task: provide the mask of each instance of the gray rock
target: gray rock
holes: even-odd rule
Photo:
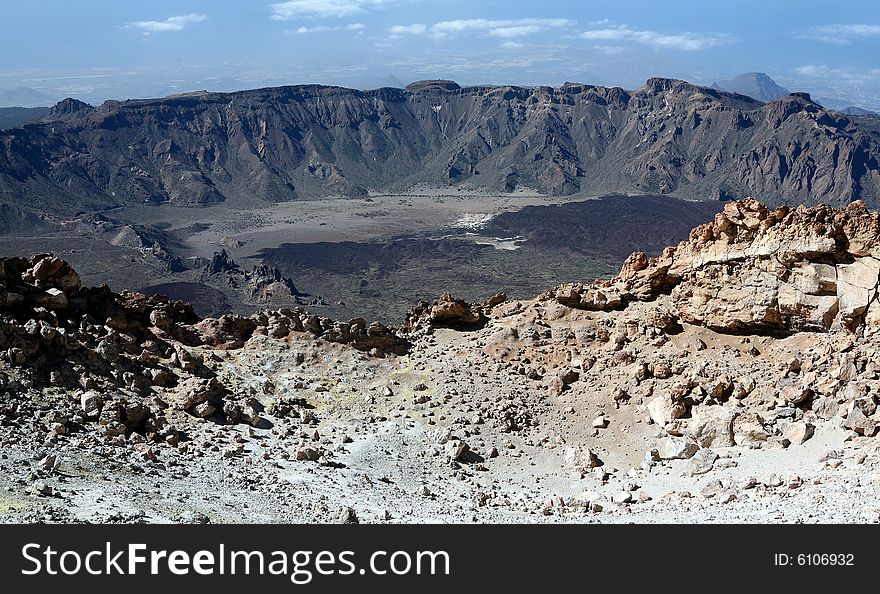
[[[719,456],[712,449],[704,448],[696,452],[690,460],[688,464],[688,473],[692,476],[705,474],[712,470],[715,462]]]
[[[660,459],[688,459],[695,455],[700,447],[688,439],[681,437],[668,437],[663,439],[658,450]]]

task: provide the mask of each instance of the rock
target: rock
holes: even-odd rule
[[[103,401],[99,393],[95,391],[87,391],[82,394],[80,399],[81,407],[88,418],[94,419],[98,418]]]
[[[767,441],[769,434],[765,429],[761,417],[754,413],[744,413],[737,416],[733,423],[734,439],[735,444],[741,446],[755,448],[761,447]]]
[[[633,500],[631,492],[625,491],[621,491],[615,493],[612,497],[612,502],[619,504],[624,504],[631,503]]]
[[[603,415],[596,417],[592,422],[592,428],[605,428],[608,424],[608,418]]]
[[[444,445],[444,450],[448,458],[453,461],[463,461],[467,456],[470,450],[468,444],[461,440],[455,439],[446,442]]]
[[[241,348],[257,328],[257,321],[237,314],[226,314],[218,318],[208,318],[194,325],[194,329],[199,332],[203,343],[221,349],[234,349]]]
[[[702,487],[700,493],[703,497],[708,498],[712,498],[721,495],[725,490],[724,486],[720,480],[715,480],[708,483]]]
[[[115,344],[109,340],[103,340],[98,343],[95,349],[96,354],[107,361],[112,363],[118,361],[120,355],[119,350]]]
[[[57,310],[66,309],[69,303],[66,294],[60,289],[52,287],[48,289],[36,298],[35,299],[35,304],[51,310]]]
[[[573,369],[568,369],[559,373],[559,377],[563,384],[569,385],[575,382],[579,379],[579,373]]]
[[[701,447],[725,447],[734,445],[734,422],[738,414],[735,410],[725,406],[717,405],[701,405],[692,407],[691,412],[692,418],[688,425],[688,435]]]
[[[849,404],[848,408],[850,412],[854,409],[858,408],[867,417],[873,416],[877,409],[877,405],[873,396],[855,397]]]
[[[582,472],[602,466],[603,463],[597,454],[592,450],[583,446],[570,446],[565,448],[564,453],[564,458],[566,465],[574,468]]]
[[[447,293],[443,293],[439,299],[431,305],[423,304],[415,308],[408,316],[407,325],[412,329],[423,323],[432,328],[445,327],[459,329],[465,329],[479,325],[484,319],[482,312],[476,307]]]
[[[60,467],[60,460],[58,460],[57,456],[53,454],[49,454],[41,459],[36,465],[43,470],[47,471],[51,471],[55,470]]]
[[[222,394],[223,388],[221,384],[214,378],[209,379],[194,377],[190,377],[179,384],[176,393],[176,400],[184,410],[191,411],[194,407]]]
[[[216,408],[207,402],[202,402],[192,407],[192,412],[194,416],[201,418],[205,418],[209,417],[216,412]]]
[[[706,448],[702,448],[695,453],[688,463],[688,474],[692,476],[705,474],[712,470],[714,464],[719,456],[713,450]]]
[[[768,487],[775,488],[783,485],[784,483],[783,479],[773,472],[770,476],[766,484]]]
[[[32,486],[33,492],[40,496],[50,497],[54,495],[54,488],[44,481],[40,480],[35,482]]]
[[[813,399],[812,405],[812,409],[819,418],[827,421],[836,417],[840,408],[837,402],[834,398],[824,397]]]
[[[696,444],[683,437],[667,437],[662,440],[658,449],[660,458],[665,460],[674,459],[688,459],[695,455],[699,448]]]
[[[672,369],[670,365],[664,362],[660,362],[655,364],[652,369],[652,374],[654,378],[661,379],[669,379],[672,375]]]
[[[814,435],[814,426],[810,423],[802,421],[797,421],[789,424],[784,430],[783,435],[792,445],[801,445],[811,437]]]
[[[719,503],[724,504],[732,502],[737,499],[737,494],[731,489],[726,489],[719,494],[717,499]]]
[[[735,380],[732,393],[732,397],[738,400],[741,400],[748,396],[755,389],[755,380],[750,376],[741,376]]]
[[[801,385],[786,385],[780,391],[780,396],[789,403],[798,404],[810,397],[812,391],[809,386]]]
[[[318,462],[322,456],[322,452],[318,449],[309,447],[305,447],[297,450],[294,456],[296,461],[305,461]]]
[[[54,288],[59,289],[67,295],[81,286],[80,277],[68,263],[52,255],[44,254],[33,257],[33,266],[24,272],[21,279],[39,288],[45,289]]]
[[[843,425],[845,428],[850,429],[863,436],[868,437],[873,437],[877,430],[877,424],[873,419],[866,417],[860,408],[854,408],[848,413]]]
[[[798,488],[803,485],[803,480],[796,474],[791,474],[787,481],[787,487],[790,489],[794,489]]]
[[[342,524],[360,524],[356,511],[351,507],[343,507],[339,512],[336,519],[337,523]]]
[[[856,260],[851,264],[838,264],[836,268],[836,286],[839,312],[844,319],[851,320],[866,313],[869,303],[877,296],[877,286],[880,275],[880,260],[872,257],[863,257]]]
[[[103,426],[103,429],[106,434],[110,436],[121,436],[125,434],[127,430],[127,428],[125,424],[119,421],[110,421]]]
[[[683,416],[686,411],[686,407],[683,402],[673,399],[669,394],[659,394],[651,399],[648,405],[648,412],[652,421],[656,424],[662,427],[668,423]]]
[[[195,356],[190,350],[185,348],[179,344],[174,344],[174,354],[171,362],[184,371],[193,372],[197,370],[202,363],[199,357]]]

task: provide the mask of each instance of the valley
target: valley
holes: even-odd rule
[[[658,252],[669,243],[683,239],[690,228],[722,208],[719,202],[690,202],[664,196],[548,197],[527,190],[503,195],[425,190],[402,195],[378,194],[364,198],[321,198],[247,209],[218,205],[206,209],[171,206],[131,206],[103,212],[100,221],[84,221],[44,234],[35,233],[26,237],[31,250],[53,252],[76,265],[86,283],[161,293],[192,302],[201,315],[254,311],[267,305],[288,306],[302,303],[323,314],[339,318],[364,317],[388,323],[399,323],[413,303],[450,291],[467,299],[480,300],[502,291],[515,298],[527,298],[556,283],[611,276],[623,258],[635,249]],[[295,294],[253,295],[235,281],[240,272],[264,265],[275,268],[297,288]],[[214,255],[223,250],[237,269],[205,271]],[[21,236],[0,236],[0,244],[13,252]]]

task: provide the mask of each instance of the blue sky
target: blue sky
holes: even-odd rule
[[[880,8],[868,1],[813,2],[739,0],[723,3],[689,1],[621,1],[335,0],[295,0],[287,2],[214,0],[153,0],[145,3],[104,0],[6,0],[3,7],[4,32],[0,40],[0,88],[30,87],[54,99],[69,95],[97,103],[108,98],[161,95],[196,89],[218,90],[310,82],[366,87],[390,82],[389,74],[404,83],[423,78],[453,78],[464,84],[557,84],[574,81],[634,87],[653,75],[673,76],[705,84],[746,71],[765,71],[792,90],[807,90],[819,95],[848,97],[867,106],[880,107]]]

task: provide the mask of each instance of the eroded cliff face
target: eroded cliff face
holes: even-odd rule
[[[593,286],[569,285],[557,288],[552,294],[563,304],[588,309],[618,309],[630,302],[661,298],[670,303],[682,321],[729,333],[780,332],[842,328],[870,332],[880,329],[880,304],[877,299],[880,268],[880,217],[859,201],[839,210],[826,206],[771,209],[756,200],[749,199],[728,203],[712,222],[693,229],[689,240],[666,250],[657,258],[649,259],[643,252],[631,255],[617,278]]]
[[[108,102],[95,109],[70,100],[58,105],[44,122],[0,133],[0,191],[4,200],[47,211],[68,212],[125,203],[160,202],[209,205],[225,200],[251,203],[330,195],[363,195],[371,190],[403,190],[419,184],[509,191],[524,186],[549,194],[620,192],[666,193],[700,199],[752,195],[773,203],[794,202],[844,204],[859,197],[874,205],[880,199],[879,134],[856,120],[825,110],[800,93],[767,103],[670,79],[652,79],[635,91],[573,83],[557,88],[481,87],[460,88],[453,83],[412,85],[406,89],[365,91],[319,86],[284,87],[231,93],[196,93],[162,99]]]

